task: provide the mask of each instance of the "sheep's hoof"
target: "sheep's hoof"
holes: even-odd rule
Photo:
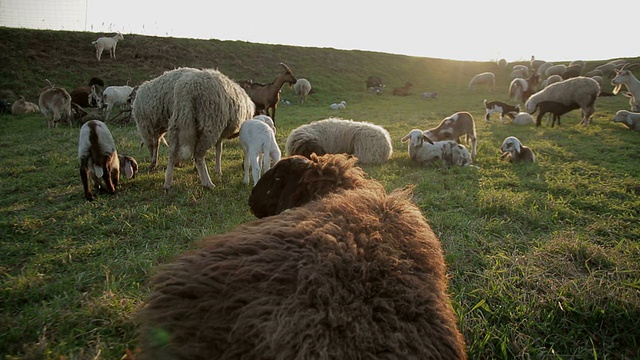
[[[171,186],[169,187],[164,187],[164,191],[165,195],[170,195],[171,193],[172,188]]]

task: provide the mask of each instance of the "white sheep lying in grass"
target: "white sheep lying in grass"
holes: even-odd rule
[[[510,137],[505,138],[501,147],[502,154],[500,158],[503,159],[507,158],[510,162],[514,163],[523,162],[535,162],[536,158],[534,153],[529,147],[522,145],[519,139],[513,136],[508,136]]]
[[[451,140],[439,141],[434,142],[428,137],[426,133],[418,129],[413,129],[400,140],[403,142],[408,142],[408,150],[410,158],[422,166],[430,166],[435,164],[442,160],[444,167],[455,166],[469,166],[472,161],[471,155],[466,147]]]
[[[632,112],[625,110],[619,110],[613,118],[613,122],[617,122],[621,123],[627,127],[628,129],[633,130],[640,131],[640,113],[636,112]]]
[[[275,137],[275,127],[271,118],[266,115],[257,115],[253,118],[243,122],[240,128],[239,137],[244,153],[244,183],[249,184],[249,168],[251,167],[254,186],[258,181],[263,173],[271,168],[271,161],[277,163],[281,157],[281,153]]]
[[[472,149],[471,153],[471,157],[475,159],[477,152],[477,140],[474,120],[472,116],[469,112],[458,112],[442,120],[440,124],[436,127],[425,131],[426,136],[433,141],[454,140],[460,143],[459,138],[465,135],[467,145],[471,144]]]
[[[346,107],[346,101],[342,101],[339,103],[334,103],[330,105],[330,109],[335,110],[345,109]]]
[[[513,124],[518,125],[531,125],[535,124],[535,120],[532,115],[526,112],[519,112],[512,121]]]
[[[315,153],[319,156],[329,153],[334,154],[344,153],[356,156],[361,164],[382,164],[391,157],[393,149],[390,135],[387,130],[380,126],[371,123],[337,118],[329,118],[302,125],[291,132],[286,142],[286,155],[301,155],[309,158],[311,154]]]
[[[112,37],[102,37],[92,42],[96,49],[96,57],[98,61],[100,61],[102,52],[105,50],[109,50],[111,58],[116,58],[116,47],[119,40],[123,40],[123,36],[120,32],[116,32],[118,33]]]

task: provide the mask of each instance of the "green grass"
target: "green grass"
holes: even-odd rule
[[[278,140],[282,148],[289,132],[301,124],[334,115],[377,123],[388,129],[395,143],[392,159],[381,166],[365,166],[365,170],[389,190],[413,184],[414,198],[443,244],[449,269],[451,295],[471,359],[639,359],[640,351],[640,136],[609,120],[618,109],[629,108],[625,97],[599,98],[595,119],[589,127],[577,126],[579,111],[564,116],[560,127],[523,127],[484,121],[483,98],[506,101],[507,78],[500,76],[496,92],[466,90],[466,82],[477,72],[494,69],[493,64],[417,58],[379,53],[266,45],[234,42],[150,38],[128,34],[118,48],[118,60],[95,61],[90,43],[98,34],[37,31],[0,28],[1,48],[0,88],[9,96],[23,95],[34,102],[45,77],[69,90],[95,76],[103,77],[109,84],[138,83],[175,66],[218,67],[230,76],[271,82],[278,72],[278,62],[286,62],[297,76],[308,78],[318,90],[305,104],[278,107]],[[215,190],[202,189],[191,164],[176,170],[172,195],[162,194],[166,147],[161,147],[159,172],[148,173],[149,156],[140,141],[134,125],[109,124],[120,152],[136,157],[142,170],[136,179],[122,181],[118,194],[85,202],[78,173],[77,148],[78,127],[47,129],[42,115],[17,116],[5,115],[0,116],[0,357],[7,359],[116,359],[135,348],[135,314],[146,294],[146,282],[156,267],[192,247],[203,236],[225,232],[253,219],[246,202],[251,188],[242,183],[242,152],[237,139],[224,143],[223,176],[214,176]],[[444,117],[461,110],[470,111],[476,119],[479,142],[477,168],[418,168],[408,157],[406,147],[399,139],[411,129],[433,127]],[[512,165],[499,160],[499,146],[508,135],[515,135],[536,152],[539,162],[533,165]],[[364,79],[375,73],[389,84],[385,94],[373,97],[364,91]],[[391,87],[401,86],[407,80],[414,82],[413,96],[402,98],[390,96]],[[329,103],[347,100],[347,109],[338,113],[328,110]],[[439,99],[425,101],[417,95],[423,91],[438,91]],[[293,99],[290,89],[284,88],[283,98]],[[212,167],[213,150],[207,163]]]

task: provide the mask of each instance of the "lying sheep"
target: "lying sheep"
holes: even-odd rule
[[[627,127],[628,129],[633,130],[640,131],[640,113],[636,112],[632,112],[625,110],[618,110],[613,119],[613,122],[621,123]]]
[[[96,57],[99,62],[101,59],[101,55],[104,50],[108,50],[111,58],[116,58],[116,47],[119,40],[124,40],[123,36],[120,32],[116,32],[118,33],[112,37],[102,37],[92,42],[96,49]]]
[[[508,136],[510,137],[505,138],[501,147],[502,154],[500,158],[502,159],[506,159],[513,163],[526,162],[535,162],[536,158],[534,153],[529,147],[522,145],[519,139],[513,136]]]
[[[453,140],[460,143],[460,137],[465,136],[467,145],[471,144],[471,157],[475,160],[477,153],[477,139],[474,119],[469,112],[458,112],[442,120],[440,124],[436,127],[425,131],[426,136],[433,141]]]
[[[211,69],[204,69],[195,71],[187,72],[175,82],[173,110],[169,119],[168,136],[167,141],[169,145],[168,163],[165,175],[164,189],[167,194],[172,187],[174,166],[178,163],[193,157],[202,186],[209,188],[214,187],[208,172],[204,158],[208,150],[215,145],[216,152],[216,161],[215,172],[221,176],[222,141],[238,133],[243,121],[252,117],[255,112],[255,105],[246,92],[235,82],[217,70]]]
[[[535,124],[535,121],[532,115],[526,112],[519,112],[512,121],[513,124],[518,125],[531,125]]]
[[[63,88],[54,87],[50,87],[41,92],[39,99],[39,107],[45,118],[48,128],[56,127],[59,121],[66,121],[71,128],[72,124],[71,95]]]
[[[422,98],[425,99],[436,99],[438,95],[438,93],[436,92],[423,92],[422,94]]]
[[[387,194],[380,183],[362,178],[362,187],[343,191],[339,182],[333,194],[287,211],[242,225],[229,233],[204,238],[198,247],[162,267],[151,280],[151,290],[137,318],[140,324],[139,359],[401,359],[466,359],[466,349],[449,296],[446,265],[440,241],[428,224],[419,207],[412,202],[410,190],[399,190]],[[313,160],[296,156],[283,159],[264,175],[252,192],[253,203],[287,201],[291,196],[281,190],[291,184],[312,188],[326,186],[340,169],[352,167],[354,161],[342,156],[327,156]],[[284,176],[276,180],[271,178],[280,174]],[[265,188],[262,183],[274,185]]]
[[[346,107],[346,101],[342,101],[339,103],[334,103],[329,106],[330,109],[335,110],[345,109]]]
[[[499,101],[494,101],[488,102],[485,98],[483,102],[486,111],[485,118],[486,122],[490,122],[490,118],[491,114],[495,112],[500,114],[500,119],[501,123],[504,123],[504,117],[505,115],[513,119],[520,110],[519,105],[513,105],[509,104]]]
[[[244,153],[244,175],[243,182],[249,184],[249,169],[251,166],[254,185],[257,183],[263,172],[270,170],[272,160],[275,164],[281,159],[281,153],[275,137],[275,126],[271,118],[266,115],[258,115],[251,119],[244,121],[240,127],[239,133],[239,137]]]
[[[293,85],[293,89],[296,94],[299,103],[303,104],[306,100],[306,99],[312,88],[310,83],[307,79],[302,78],[298,79],[297,79],[296,83]]]
[[[425,132],[418,129],[414,129],[401,139],[402,142],[409,142],[408,147],[408,152],[411,159],[422,166],[431,166],[440,163],[445,167],[456,166],[469,166],[472,161],[471,155],[467,148],[451,140],[437,141],[435,142],[428,138]]]
[[[86,199],[91,201],[95,198],[90,189],[89,182],[90,176],[94,186],[97,190],[106,192],[110,194],[114,194],[118,185],[121,169],[129,179],[135,177],[138,167],[136,160],[128,156],[118,155],[112,135],[107,126],[103,122],[96,120],[90,120],[81,126],[79,137],[78,154],[80,165],[80,176],[83,184],[84,194]]]
[[[412,94],[409,91],[409,90],[413,85],[411,82],[407,81],[403,86],[398,88],[394,88],[392,92],[392,95],[397,96],[408,96]]]
[[[335,118],[328,118],[303,125],[293,130],[288,137],[286,143],[286,155],[302,155],[308,158],[313,152],[318,155],[343,153],[355,155],[362,164],[382,164],[391,157],[393,149],[391,139],[387,130],[380,126],[371,123]]]
[[[484,72],[474,76],[468,84],[468,89],[473,90],[479,86],[484,85],[488,86],[489,90],[493,91],[495,84],[495,74],[491,72]]]
[[[587,77],[576,77],[552,84],[540,91],[532,95],[525,104],[526,111],[532,114],[537,110],[539,102],[548,101],[553,101],[568,106],[576,103],[582,111],[582,118],[580,122],[584,126],[588,125],[595,110],[595,102],[600,92],[600,86],[594,79]],[[541,125],[538,119],[537,126]]]
[[[40,108],[35,103],[29,102],[22,96],[11,105],[11,114],[16,115],[24,115],[29,114],[36,113],[40,112]]]

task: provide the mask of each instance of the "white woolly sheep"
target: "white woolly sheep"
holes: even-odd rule
[[[586,77],[577,77],[558,82],[550,85],[530,97],[525,104],[526,111],[531,114],[535,113],[539,103],[545,101],[554,101],[569,106],[576,103],[582,111],[582,118],[580,122],[584,126],[588,125],[595,110],[595,102],[600,92],[600,86],[594,79]]]
[[[123,36],[120,32],[116,32],[118,33],[112,37],[102,37],[92,42],[96,49],[96,58],[100,62],[102,53],[105,50],[109,50],[111,58],[116,58],[116,47],[119,40],[124,40]]]
[[[604,64],[598,66],[593,70],[598,70],[602,72],[602,76],[610,77],[614,77],[616,74],[616,69],[622,67],[626,62],[625,60],[619,59],[617,60],[612,60]]]
[[[532,115],[526,112],[519,112],[514,118],[512,121],[513,124],[518,125],[531,125],[535,124],[535,121]]]
[[[11,109],[11,113],[14,115],[24,115],[29,114],[36,113],[40,112],[40,108],[35,103],[29,102],[22,96],[12,104]]]
[[[602,76],[596,75],[592,75],[594,76],[588,76],[590,77],[597,81],[601,88],[601,90],[604,85],[604,78]]]
[[[617,70],[616,68],[616,76],[611,80],[611,84],[615,86],[613,90],[613,94],[619,93],[623,85],[625,85],[630,95],[630,101],[631,111],[637,112],[640,111],[640,104],[638,100],[640,97],[640,82],[629,69],[637,65],[638,64],[624,64],[621,69]]]
[[[94,186],[97,190],[106,192],[110,194],[114,194],[118,185],[120,174],[122,170],[128,178],[134,178],[138,168],[135,158],[126,156],[118,155],[113,137],[107,126],[103,122],[96,120],[90,120],[81,127],[79,135],[78,156],[80,164],[79,171],[83,186],[85,198],[92,201],[95,198],[90,189],[89,178],[90,176]]]
[[[586,73],[585,72],[585,76],[589,77],[598,76],[603,76],[603,72],[600,70],[595,70],[595,69],[590,71]]]
[[[542,65],[547,62],[546,61],[538,59],[535,59],[535,56],[531,56],[530,64],[530,68],[537,71],[541,65]]]
[[[453,140],[460,143],[460,137],[465,136],[467,145],[471,144],[471,156],[474,160],[476,158],[477,142],[475,123],[472,115],[468,112],[458,112],[442,120],[440,124],[436,127],[425,131],[425,135],[433,141]]]
[[[329,106],[330,109],[335,110],[345,109],[346,107],[346,101],[342,101],[339,103],[334,103]]]
[[[487,85],[490,91],[493,91],[495,84],[495,74],[491,72],[485,72],[474,75],[467,87],[471,90],[475,90],[479,86],[483,85]]]
[[[151,160],[149,171],[155,170],[158,163],[158,155],[160,142],[165,140],[164,136],[168,129],[169,121],[174,109],[174,88],[176,81],[186,73],[200,71],[193,68],[178,68],[164,73],[156,78],[145,82],[139,86],[132,107],[132,115],[136,124],[137,130],[143,143],[150,153]]]
[[[551,62],[544,62],[544,63],[540,65],[537,69],[537,74],[541,76],[541,77],[545,77],[546,70],[550,67],[554,66],[555,64]]]
[[[71,95],[63,88],[51,87],[41,92],[39,99],[39,107],[45,118],[48,128],[56,127],[59,121],[66,121],[71,128],[72,124]]]
[[[292,131],[286,140],[286,155],[300,155],[308,157],[314,152],[318,155],[346,153],[356,156],[361,164],[382,164],[391,157],[393,149],[391,138],[387,130],[380,126],[366,122],[349,120],[338,118],[328,118],[300,126]]]
[[[509,95],[509,99],[517,101],[524,101],[524,94],[529,88],[528,84],[526,80],[522,78],[514,78],[510,83],[508,91]]]
[[[515,68],[514,66],[514,68],[511,72],[508,77],[511,81],[512,80],[516,78],[524,78],[528,76],[528,70],[526,70],[519,68]]]
[[[507,158],[510,162],[514,163],[523,162],[535,162],[536,158],[534,153],[529,147],[522,145],[519,139],[513,136],[508,136],[510,137],[505,138],[501,147],[502,154],[500,158],[503,159]]]
[[[300,103],[304,103],[306,101],[307,97],[310,92],[312,88],[310,83],[307,79],[301,78],[297,79],[296,83],[293,85],[293,89],[296,94],[298,98],[298,102]]]
[[[124,106],[128,104],[128,100],[133,90],[133,87],[126,85],[121,86],[110,86],[104,89],[102,94],[101,107],[103,108],[104,114],[103,116],[105,120],[108,120],[112,109],[116,106],[120,106],[124,110]]]
[[[243,182],[249,184],[249,169],[251,166],[252,175],[255,186],[262,174],[271,168],[271,162],[276,163],[281,159],[281,153],[275,137],[275,127],[271,118],[266,115],[258,115],[251,119],[244,121],[240,127],[239,137],[244,153],[244,175]]]
[[[628,129],[633,130],[640,131],[640,112],[632,112],[624,110],[618,110],[613,119],[613,122],[621,123],[627,127]]]
[[[559,65],[554,65],[549,67],[546,69],[544,74],[547,78],[552,75],[558,75],[562,76],[562,74],[566,71],[567,67],[566,65],[562,64],[557,64]]]
[[[554,83],[559,82],[564,80],[561,75],[556,75],[554,74],[545,79],[541,84],[541,89],[543,89],[549,85]]]
[[[193,157],[202,185],[207,188],[214,188],[204,158],[208,150],[215,145],[216,152],[216,160],[215,173],[221,174],[222,141],[233,136],[238,132],[243,121],[252,117],[255,112],[255,105],[247,93],[235,82],[217,70],[210,69],[186,72],[175,82],[173,111],[169,120],[168,137],[169,150],[168,163],[165,175],[164,190],[168,193],[172,187],[174,166],[179,162]]]
[[[471,155],[466,147],[451,140],[437,141],[432,141],[424,131],[417,129],[413,129],[400,140],[403,142],[408,142],[408,152],[411,159],[422,166],[431,166],[442,162],[443,167],[456,166],[469,166],[472,161]]]
[[[422,98],[425,99],[436,99],[438,95],[438,93],[436,92],[423,92],[422,94]]]

